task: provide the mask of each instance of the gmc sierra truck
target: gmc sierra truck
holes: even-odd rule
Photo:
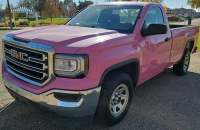
[[[198,40],[199,28],[194,26],[169,25],[167,17],[162,4],[135,2],[112,2],[102,4],[92,5],[79,12],[64,25],[41,27],[21,30],[8,33],[3,38],[3,48],[4,58],[2,64],[2,69],[3,83],[11,95],[20,102],[35,109],[42,114],[56,122],[75,127],[88,126],[96,119],[98,123],[109,126],[118,123],[124,117],[128,110],[132,100],[134,88],[139,85],[172,66],[175,74],[182,76],[186,74],[190,63],[190,55],[197,49],[196,45]]]

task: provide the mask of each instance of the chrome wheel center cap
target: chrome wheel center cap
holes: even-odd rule
[[[115,96],[112,101],[112,104],[115,105],[121,102],[121,98],[119,94],[117,93],[116,92]]]

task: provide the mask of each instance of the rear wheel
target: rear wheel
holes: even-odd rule
[[[95,121],[99,124],[109,126],[113,125],[117,123],[123,119],[126,114],[128,110],[132,100],[133,88],[132,80],[129,75],[123,72],[119,71],[113,71],[106,76],[103,83],[100,97],[97,109],[95,116]]]
[[[190,62],[190,50],[188,49],[186,49],[182,58],[179,64],[175,64],[173,67],[174,73],[177,75],[182,76],[186,74],[188,70]]]

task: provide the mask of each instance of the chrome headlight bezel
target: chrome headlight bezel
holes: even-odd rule
[[[54,55],[54,74],[59,77],[66,77],[75,78],[79,76],[84,77],[87,75],[89,67],[89,59],[88,55],[84,54],[85,55],[78,55],[62,54],[58,54]],[[71,60],[76,61],[76,68],[72,71],[61,69],[56,69],[55,66],[55,61],[56,59],[67,60]]]

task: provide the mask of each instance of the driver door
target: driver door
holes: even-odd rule
[[[146,36],[146,46],[144,52],[145,50],[145,58],[147,65],[147,71],[146,78],[147,80],[161,72],[166,68],[169,62],[170,51],[171,49],[171,41],[173,40],[170,40],[171,36],[170,30],[168,30],[167,34],[162,34],[152,35]],[[163,15],[163,13],[160,7],[151,7],[148,11],[145,21],[143,25],[143,29],[147,29],[150,24],[165,24],[166,20],[164,20]]]

